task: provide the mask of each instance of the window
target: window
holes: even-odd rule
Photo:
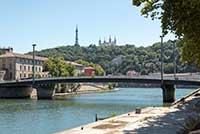
[[[39,67],[39,72],[41,72],[41,67]]]
[[[20,65],[20,71],[22,71],[22,65]]]
[[[32,74],[28,74],[29,79],[31,76],[32,78]]]
[[[9,67],[11,71],[12,69],[12,64],[10,62]]]
[[[10,79],[12,79],[12,72],[10,72]]]
[[[18,58],[16,58],[16,62],[19,63],[20,63],[20,59]]]
[[[37,72],[37,67],[35,67],[35,71]]]
[[[5,69],[6,67],[6,65],[4,64],[2,64],[2,68]]]
[[[6,60],[5,57],[4,59],[3,57],[2,62],[4,62],[5,64]]]
[[[22,78],[22,74],[20,72],[20,78]]]
[[[26,71],[26,66],[24,66],[24,71]]]
[[[28,71],[30,71],[30,66],[28,66]]]
[[[24,77],[26,77],[26,74],[24,74]]]

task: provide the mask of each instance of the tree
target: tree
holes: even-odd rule
[[[44,70],[46,71],[50,71],[48,72],[54,77],[61,77],[74,76],[74,74],[75,66],[71,64],[65,62],[64,59],[65,58],[54,56],[53,57],[49,57],[49,59],[45,62],[44,66]]]
[[[93,67],[95,70],[95,74],[98,75],[104,75],[105,71],[104,70],[100,65],[92,63],[93,62],[89,62],[82,60],[77,60],[76,62],[83,65]]]
[[[71,61],[79,61],[77,62],[86,66],[90,66],[96,69],[96,75],[103,75],[105,71],[108,74],[122,74],[126,75],[127,71],[133,70],[137,72],[141,72],[144,68],[145,72],[150,73],[159,72],[160,70],[160,42],[153,44],[152,46],[144,47],[137,47],[133,45],[110,46],[99,46],[91,45],[87,47],[88,46],[81,46],[77,48],[74,46],[62,46],[54,48],[44,50],[35,52],[37,53],[35,54],[39,56],[49,57],[49,56],[53,58],[52,55],[56,55],[56,57],[64,57],[64,60]],[[173,43],[170,41],[166,41],[168,42],[164,42],[164,62],[167,63],[171,63],[174,61],[173,50]],[[190,72],[191,65],[193,65],[194,64],[183,63],[180,59],[180,51],[179,47],[176,47],[177,63],[177,72]],[[152,66],[148,66],[150,62]],[[56,67],[52,67],[52,69],[56,69]],[[174,72],[168,71],[168,73],[172,73]],[[98,65],[102,67],[98,67],[98,66]],[[194,68],[195,72],[196,68]],[[51,64],[51,61],[50,63],[47,64]]]
[[[155,19],[160,19],[162,24],[162,26],[163,34],[166,35],[169,31],[177,35],[181,41],[179,43],[182,48],[182,59],[189,62],[193,62],[197,64],[200,68],[200,52],[199,54],[200,46],[200,37],[199,39],[200,31],[200,1],[198,0],[133,0],[133,5],[138,6],[143,6],[140,13],[146,17],[150,17],[154,20]]]

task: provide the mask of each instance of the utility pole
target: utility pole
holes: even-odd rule
[[[173,59],[174,73],[174,78],[176,81],[176,55],[177,57],[176,52],[176,41],[172,41],[173,45],[173,55],[174,59]]]
[[[163,51],[164,53],[163,48],[163,37],[165,36],[162,35],[160,36],[161,40],[161,86],[163,86],[163,82],[164,84],[163,79],[164,68],[163,63]]]
[[[32,44],[33,48],[33,58],[32,65],[33,63],[32,70],[33,75],[32,78],[32,84],[34,87],[35,81],[35,48],[36,44]]]

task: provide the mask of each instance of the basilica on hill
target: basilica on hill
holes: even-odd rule
[[[99,41],[99,45],[116,45],[117,43],[116,37],[115,36],[113,41],[110,35],[109,40],[110,41],[106,41],[104,37],[104,41],[103,42],[100,38]]]
[[[99,45],[111,46],[112,45],[117,45],[117,40],[115,36],[113,40],[111,37],[112,36],[109,36],[109,40],[107,41],[106,41],[105,37],[103,42],[100,37],[99,41]],[[73,45],[78,46],[79,46],[79,42],[78,33],[78,26],[76,26],[75,33],[75,44]]]

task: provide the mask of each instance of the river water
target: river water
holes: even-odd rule
[[[31,100],[27,99],[19,100],[0,100],[0,134],[46,134],[58,132],[64,130],[92,122],[94,122],[96,112],[101,117],[106,117],[111,115],[111,113],[121,114],[126,113],[132,111],[137,107],[159,106],[163,106],[162,99],[162,90],[158,88],[120,88],[120,90],[115,92],[100,93],[90,94],[86,94],[72,97],[61,100]],[[193,91],[192,89],[176,89],[176,97],[177,99]]]

